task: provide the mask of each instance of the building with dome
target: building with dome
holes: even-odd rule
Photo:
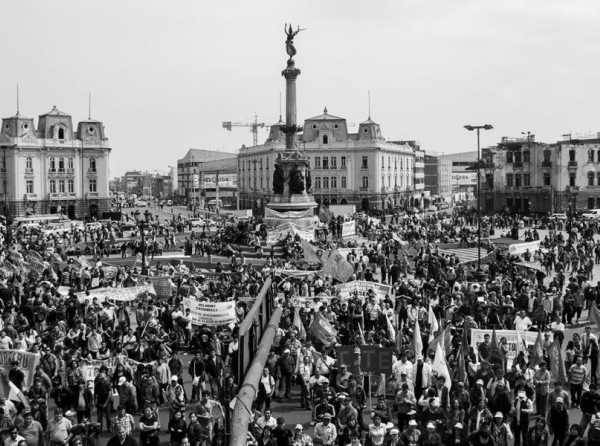
[[[383,209],[416,205],[422,194],[415,191],[415,153],[423,153],[414,141],[387,141],[383,136],[379,124],[370,118],[359,124],[358,133],[349,133],[347,119],[329,114],[327,107],[322,114],[306,119],[301,132],[297,134],[297,147],[309,158],[312,189],[312,194],[318,204],[354,204],[359,209]],[[238,171],[240,202],[241,207],[260,209],[269,201],[272,194],[272,183],[274,164],[279,152],[285,151],[285,135],[280,128],[281,122],[272,126],[268,137],[264,144],[251,147],[242,146],[238,158]]]
[[[109,157],[111,149],[102,122],[90,119],[79,122],[75,128],[71,116],[54,106],[49,112],[39,116],[36,129],[33,118],[25,117],[18,112],[14,116],[2,119],[0,134],[0,196],[3,200],[1,213],[9,218],[31,214],[63,213],[71,218],[102,217],[102,213],[110,209],[109,182]]]

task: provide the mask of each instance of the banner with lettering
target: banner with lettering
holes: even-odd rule
[[[25,378],[24,381],[24,387],[29,388],[33,383],[33,376],[36,368],[40,360],[40,354],[35,353],[26,352],[18,350],[0,350],[0,373],[5,374],[7,377],[14,361],[17,361],[17,366],[23,373]]]
[[[391,296],[392,290],[392,286],[374,282],[356,280],[354,281],[342,284],[336,286],[342,299],[348,299],[354,295],[355,293],[364,301],[370,290],[373,290],[378,301],[384,299],[387,294]]]
[[[342,237],[347,237],[352,236],[356,234],[356,222],[357,221],[353,220],[352,221],[344,222],[342,226]]]
[[[184,297],[183,302],[184,309],[190,309],[191,320],[192,324],[197,325],[220,326],[236,322],[235,301],[221,302],[200,301]]]
[[[495,330],[497,340],[499,341],[503,338],[506,338],[508,347],[508,351],[506,355],[508,367],[516,357],[519,351],[523,350],[526,346],[528,347],[535,344],[538,334],[537,332],[529,331],[507,330]],[[486,334],[492,337],[493,330],[487,329],[473,329],[471,331],[471,345],[477,352],[477,348],[480,343],[484,342],[484,337]],[[523,346],[523,341],[526,345]]]
[[[84,292],[80,292],[76,293],[79,301],[83,303],[87,300],[91,301],[95,298],[97,298],[98,302],[103,302],[106,300],[127,302],[135,300],[139,294],[147,292],[154,293],[154,287],[151,285],[141,285],[139,286],[120,288],[107,287],[88,290],[89,295]]]

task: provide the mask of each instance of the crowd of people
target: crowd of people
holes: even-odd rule
[[[143,225],[134,224],[133,214],[119,222],[104,221],[56,233],[33,227],[2,228],[0,262],[0,394],[0,432],[2,443],[12,446],[121,445],[156,446],[167,438],[171,446],[203,446],[224,444],[231,429],[232,409],[240,381],[237,326],[269,276],[274,280],[277,304],[283,307],[281,324],[259,384],[248,441],[261,445],[489,445],[529,444],[600,445],[600,396],[596,376],[600,351],[593,327],[579,328],[568,338],[566,330],[593,314],[600,290],[593,283],[593,267],[600,259],[596,228],[582,220],[571,220],[541,236],[532,221],[525,238],[540,241],[539,248],[516,257],[486,241],[484,275],[471,263],[463,263],[447,250],[472,245],[478,234],[468,215],[396,215],[386,222],[364,215],[355,215],[356,236],[341,240],[341,220],[320,227],[311,243],[292,231],[268,246],[269,231],[260,221],[217,218],[200,225],[181,215],[162,220],[147,215]],[[184,304],[185,299],[209,302],[235,301],[235,320],[226,325],[198,324]],[[371,374],[356,352],[353,361],[341,362],[340,347],[372,346],[393,358],[385,374]],[[272,402],[293,398],[306,413],[306,421],[289,429]],[[535,337],[523,335],[521,347],[500,334],[486,332],[480,343],[472,341],[473,329],[530,331]],[[488,234],[520,225],[516,217],[494,216],[485,222]],[[190,261],[171,261],[160,253],[170,250],[190,256]],[[244,251],[263,261],[261,267],[245,261]],[[228,261],[205,268],[213,256],[225,256]],[[569,408],[580,408],[579,419],[569,419]],[[556,345],[560,345],[561,367],[556,368]]]

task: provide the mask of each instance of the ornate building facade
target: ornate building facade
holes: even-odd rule
[[[414,200],[420,199],[421,191],[415,193],[415,151],[421,152],[407,142],[392,142],[384,139],[379,124],[369,118],[360,124],[357,133],[350,133],[345,118],[332,115],[325,109],[323,114],[306,119],[301,133],[297,135],[296,146],[309,159],[312,185],[312,194],[318,204],[355,204],[358,209],[379,209],[412,205]],[[279,123],[271,127],[269,136],[264,144],[251,147],[242,146],[238,158],[238,172],[240,196],[240,207],[245,208],[262,208],[272,197],[272,183],[275,161],[279,153],[285,150],[285,136]]]
[[[111,150],[102,122],[90,119],[80,122],[74,128],[71,116],[53,107],[51,111],[38,117],[37,129],[32,118],[26,117],[18,113],[14,116],[2,119],[2,126],[0,130],[0,196],[3,200],[2,213],[10,217],[37,214],[64,213],[71,218],[101,217],[103,212],[110,209],[109,180],[109,157]]]

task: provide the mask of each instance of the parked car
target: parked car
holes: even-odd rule
[[[582,214],[582,217],[588,219],[600,219],[600,209],[591,209],[586,211],[585,210]]]

